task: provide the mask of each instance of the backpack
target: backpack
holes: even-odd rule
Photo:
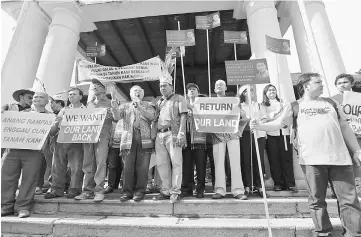
[[[294,149],[295,149],[298,155],[298,151],[297,132],[297,120],[299,109],[299,103],[296,99],[296,101],[291,102],[291,106],[293,114],[293,121],[292,126],[291,139],[293,142]],[[320,97],[320,99],[329,103],[333,106],[337,114],[338,119],[340,119],[340,117],[337,106],[336,102],[333,99],[324,97]]]

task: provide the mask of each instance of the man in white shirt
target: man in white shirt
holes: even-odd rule
[[[274,121],[260,125],[257,121],[251,121],[251,128],[266,131],[274,131],[280,129],[285,126],[289,126],[293,123],[298,125],[297,133],[299,157],[299,161],[305,176],[309,193],[309,206],[311,214],[315,227],[315,236],[332,236],[332,226],[328,216],[326,198],[327,185],[329,180],[338,200],[339,214],[344,229],[343,236],[361,236],[361,208],[356,193],[353,168],[352,163],[360,165],[361,157],[361,150],[341,108],[329,98],[322,98],[318,97],[323,93],[322,79],[318,73],[307,73],[300,76],[298,87],[299,92],[302,98],[286,107],[282,115]],[[347,149],[346,144],[353,152],[353,158],[351,158]]]

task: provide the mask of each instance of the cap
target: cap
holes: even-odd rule
[[[195,87],[198,91],[199,93],[199,89],[198,85],[197,85],[194,83],[188,83],[186,86],[187,90],[188,89],[192,87]]]
[[[92,84],[96,84],[100,85],[105,88],[107,87],[102,83],[102,82],[97,79],[94,78],[90,81],[92,81]]]

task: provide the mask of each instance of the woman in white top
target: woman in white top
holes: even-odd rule
[[[267,132],[267,137],[266,148],[268,156],[270,167],[272,179],[274,180],[274,190],[279,191],[283,190],[296,191],[295,186],[295,182],[293,170],[293,147],[290,141],[290,127],[286,127],[276,131],[271,132]],[[285,105],[282,100],[278,98],[276,87],[270,84],[264,88],[263,93],[263,100],[262,105],[265,109],[267,113],[267,117],[268,121],[274,120],[280,116],[282,112]],[[287,142],[287,151],[285,148],[285,137]]]
[[[246,123],[242,136],[240,139],[241,157],[241,171],[245,189],[245,195],[250,195],[250,189],[252,186],[252,171],[253,173],[253,184],[261,197],[263,196],[258,164],[254,137],[250,130],[249,123]],[[242,109],[246,112],[246,118],[241,118],[248,121],[252,118],[257,119],[261,123],[267,121],[267,115],[264,107],[260,106],[256,101],[255,87],[251,87],[251,98],[252,102],[251,107],[248,98],[248,86],[242,86],[239,90],[239,96]],[[263,131],[257,131],[259,151],[260,155],[263,174],[265,173],[264,162],[264,154],[266,139],[266,133]]]

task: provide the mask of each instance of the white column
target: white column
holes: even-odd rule
[[[322,63],[326,80],[327,80],[331,95],[339,93],[334,85],[334,81],[337,75],[346,72],[344,64],[335,38],[322,1],[308,1],[310,2],[305,2],[307,15],[310,22]],[[323,74],[316,50],[310,43],[307,37],[304,25],[297,2],[290,2],[290,15],[293,32],[295,38],[297,50],[299,57],[300,66],[302,72],[316,72]]]
[[[275,85],[279,90],[280,97],[286,101],[290,102],[295,100],[290,72],[289,71],[287,60],[285,55],[277,55],[271,52],[266,49],[265,35],[277,38],[282,38],[281,34],[275,6],[273,1],[244,1],[244,5],[247,16],[247,21],[249,30],[251,47],[253,58],[266,58],[267,60],[271,83]],[[257,86],[258,101],[261,99],[263,89],[266,84]]]
[[[55,93],[69,89],[71,80],[76,53],[82,19],[75,13],[65,8],[54,8],[52,12],[52,22],[49,28],[49,33],[46,40],[37,73],[37,77],[43,82],[47,92],[51,95],[55,94]],[[34,87],[41,89],[40,84],[34,81]]]
[[[23,88],[32,88],[34,80],[38,67],[48,29],[51,20],[43,13],[37,3],[30,1],[24,1],[17,23],[3,66],[1,73],[1,84],[2,88],[1,93],[1,100],[2,104],[13,102],[12,94],[15,90]]]

